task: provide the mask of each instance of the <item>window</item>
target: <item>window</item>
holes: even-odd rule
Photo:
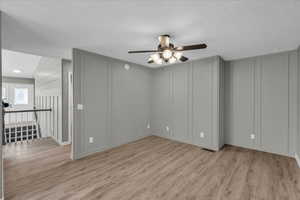
[[[7,97],[6,92],[6,88],[4,87],[2,87],[2,99],[6,99]]]
[[[27,105],[28,103],[28,88],[15,88],[14,91],[14,104],[17,105]]]

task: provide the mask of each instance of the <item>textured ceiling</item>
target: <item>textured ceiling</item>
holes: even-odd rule
[[[208,46],[207,50],[187,51],[184,55],[192,59],[196,59],[209,56],[219,55],[226,59],[236,59],[294,49],[300,44],[300,0],[199,0],[193,1],[163,0],[110,0],[42,0],[1,0],[0,7],[3,12],[3,48],[45,56],[50,56],[71,58],[71,48],[78,48],[121,59],[145,65],[148,54],[128,54],[126,50],[154,49],[157,45],[157,36],[161,34],[170,34],[175,45],[185,45],[205,42]]]

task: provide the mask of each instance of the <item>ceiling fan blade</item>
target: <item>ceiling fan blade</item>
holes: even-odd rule
[[[176,47],[175,50],[180,51],[192,50],[203,49],[207,48],[207,45],[205,44],[197,44],[195,45],[190,45],[186,46]]]
[[[140,51],[128,51],[128,53],[146,53],[155,52],[159,52],[156,50],[142,50]]]
[[[182,62],[184,62],[188,60],[188,58],[184,56],[181,56],[179,60]]]

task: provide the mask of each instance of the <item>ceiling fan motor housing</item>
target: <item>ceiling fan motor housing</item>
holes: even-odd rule
[[[167,48],[168,48],[170,44],[170,36],[168,35],[161,35],[160,37],[159,35],[159,39],[158,37],[160,46],[162,49]]]

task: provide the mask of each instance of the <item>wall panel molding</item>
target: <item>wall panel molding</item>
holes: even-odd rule
[[[86,104],[87,96],[92,96],[83,91],[90,89],[85,85],[87,81],[83,77],[90,77],[86,68],[90,66],[85,59],[99,60],[94,66],[107,68],[104,75],[107,79],[105,96],[107,104],[105,130],[109,135],[108,146],[99,145],[91,149],[86,137],[94,133],[86,133],[86,121],[82,119],[84,111],[75,110],[75,120],[79,122],[73,127],[78,129],[75,140],[77,157],[119,145],[152,134],[214,150],[219,150],[224,143],[254,149],[285,155],[294,156],[296,150],[300,148],[297,142],[297,134],[299,134],[299,73],[299,51],[292,51],[225,62],[217,56],[174,65],[156,69],[151,69],[132,64],[132,68],[128,72],[123,69],[123,61],[75,49],[73,52],[74,56],[74,89],[79,88],[74,97],[74,105],[82,103]],[[138,89],[136,80],[140,81],[142,89]],[[135,123],[127,117],[130,109],[132,118]],[[127,93],[132,96],[137,98],[128,98]],[[149,122],[151,129],[145,128]],[[250,139],[252,134],[256,135],[254,139]],[[139,107],[130,107],[135,104]],[[203,131],[204,137],[200,137]]]
[[[141,138],[150,135],[150,131],[147,125],[150,121],[150,101],[151,87],[150,83],[153,70],[145,67],[85,51],[77,49],[73,49],[74,89],[74,135],[73,143],[74,145],[73,158],[78,159],[87,155],[127,143]],[[127,70],[123,66],[128,63],[131,69]],[[78,104],[84,105],[82,110],[77,109]],[[89,138],[93,138],[94,142],[89,142]]]
[[[226,130],[225,137],[226,143],[230,144],[284,155],[293,156],[296,150],[296,145],[297,125],[298,117],[296,112],[297,108],[297,84],[298,80],[297,73],[297,58],[296,51],[290,51],[281,53],[254,57],[233,61],[227,61],[226,68],[226,105],[228,106],[226,114]],[[247,118],[233,118],[234,115],[247,116],[246,110],[237,109],[238,102],[243,103],[245,108],[249,104],[251,117]],[[242,79],[238,82],[234,82],[237,78],[245,75],[248,76],[249,83],[240,88]],[[244,98],[240,95],[233,95],[231,91],[242,92],[247,92],[250,98]],[[239,124],[247,124],[248,123],[251,125],[249,130]],[[255,134],[255,139],[251,141],[250,134]],[[247,145],[242,141],[248,141],[250,145]],[[244,71],[249,67],[250,71]],[[239,130],[235,132],[231,130]],[[238,119],[239,123],[236,123]]]
[[[151,118],[153,128],[152,130],[154,134],[171,139],[196,145],[213,150],[218,150],[222,147],[224,142],[222,129],[224,125],[219,125],[223,117],[219,116],[224,106],[220,106],[220,97],[222,93],[220,89],[220,76],[224,74],[220,70],[222,62],[221,57],[215,57],[208,58],[185,63],[177,64],[159,69],[154,73],[154,88],[153,96],[156,108]],[[200,136],[203,131],[204,136],[202,139]],[[168,94],[168,96],[164,98],[164,94]],[[166,108],[167,112],[161,112]],[[165,130],[168,126],[169,131]],[[162,74],[167,73],[167,75]]]

